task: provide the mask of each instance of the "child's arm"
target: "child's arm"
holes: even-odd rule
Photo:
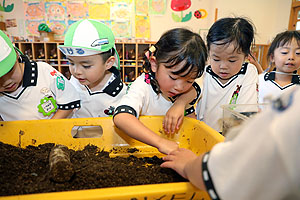
[[[253,55],[250,54],[248,57],[248,59],[251,64],[255,65],[256,69],[257,67],[258,74],[260,74],[264,72],[263,68],[262,67]]]
[[[163,123],[163,126],[166,133],[170,133],[172,134],[177,130],[178,130],[183,121],[186,105],[187,105],[193,101],[193,100],[198,99],[200,92],[198,94],[195,88],[195,86],[189,89],[186,93],[184,93],[178,97],[172,106],[168,111],[165,116]],[[196,116],[194,112],[186,116],[197,119],[196,118]]]
[[[73,109],[69,110],[64,110],[58,109],[54,115],[53,115],[51,119],[63,119],[68,117],[73,111]]]
[[[203,155],[202,153],[199,157],[190,150],[182,148],[179,149],[174,151],[162,159],[166,162],[161,164],[161,167],[164,167],[171,168],[177,172],[179,174],[190,181],[193,185],[202,190],[206,190],[203,180],[202,175],[202,163]]]
[[[167,154],[172,151],[178,148],[178,146],[176,142],[163,138],[158,135],[152,131],[143,124],[134,116],[130,114],[126,113],[120,113],[116,115],[115,115],[113,119],[114,122],[116,126],[127,134],[131,137],[142,142],[155,147],[162,153]]]

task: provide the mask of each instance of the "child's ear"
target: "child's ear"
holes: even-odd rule
[[[112,67],[115,62],[115,60],[116,60],[114,56],[110,56],[105,63],[105,67],[107,71],[108,70]]]
[[[151,56],[150,60],[151,70],[154,72],[156,72],[158,69],[157,61],[155,56]]]

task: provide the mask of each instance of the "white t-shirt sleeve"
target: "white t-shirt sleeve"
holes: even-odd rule
[[[273,103],[273,107],[257,115],[246,124],[243,125],[243,128],[238,136],[231,141],[217,144],[203,161],[204,169],[207,164],[207,171],[204,172],[204,178],[206,186],[211,185],[214,187],[207,188],[210,195],[217,196],[221,199],[227,200],[244,199],[242,200],[291,199],[300,198],[300,159],[299,155],[300,149],[299,141],[300,137],[300,125],[299,120],[295,117],[300,111],[300,91],[298,87],[297,93],[294,91],[281,97],[277,102]]]
[[[151,91],[149,91],[149,86],[144,80],[145,78],[143,74],[137,78],[133,83],[128,86],[127,93],[123,96],[116,109],[115,115],[118,113],[122,112],[126,112],[132,114],[138,118],[143,107],[149,105],[149,96]]]
[[[257,104],[258,102],[258,73],[256,67],[252,64],[249,63],[247,67],[247,73],[243,82],[242,86],[237,102],[237,104]]]

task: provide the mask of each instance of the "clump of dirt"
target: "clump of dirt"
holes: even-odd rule
[[[36,147],[30,146],[24,149],[6,144],[0,142],[0,196],[4,196],[39,193],[77,190],[101,188],[112,187],[162,183],[179,182],[187,181],[171,169],[161,168],[160,164],[164,161],[156,156],[150,157],[138,158],[134,156],[124,157],[119,157],[109,158],[109,152],[99,150],[96,146],[90,145],[86,146],[83,150],[75,151],[70,149],[70,160],[74,167],[75,173],[71,180],[63,183],[58,183],[51,180],[49,161],[49,154],[54,144],[50,143],[43,144]]]

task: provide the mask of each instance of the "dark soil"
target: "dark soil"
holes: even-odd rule
[[[0,142],[0,196],[4,196],[26,194],[51,192],[77,190],[111,187],[137,185],[177,182],[186,181],[173,170],[159,167],[163,160],[155,156],[151,157],[138,158],[134,156],[109,158],[109,152],[101,151],[95,146],[86,146],[83,150],[79,151],[70,150],[70,156],[71,162],[74,166],[75,170],[75,174],[70,181],[62,183],[53,182],[50,178],[49,169],[49,153],[54,144],[50,143],[44,144],[37,147],[29,146],[25,149],[20,148],[10,145],[5,144]],[[138,149],[132,149],[128,151],[134,152]]]

